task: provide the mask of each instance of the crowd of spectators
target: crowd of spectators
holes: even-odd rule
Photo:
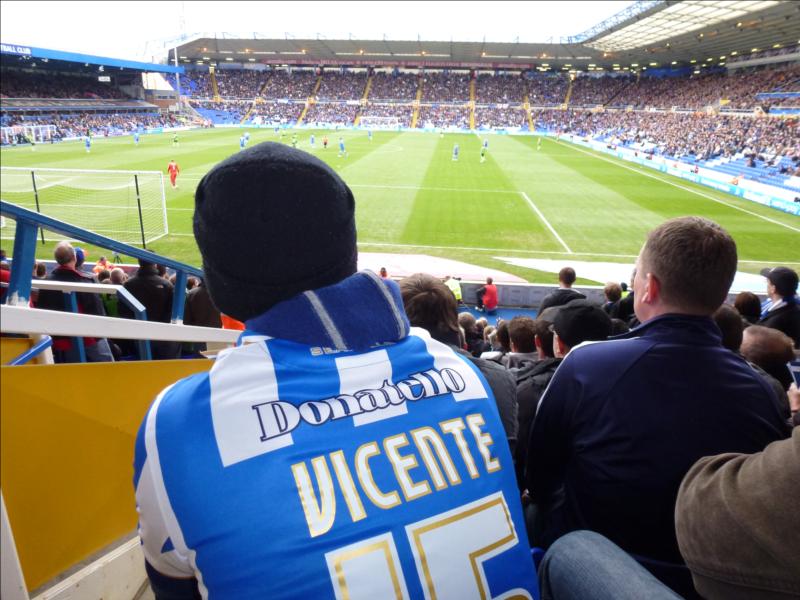
[[[800,67],[795,65],[775,68],[749,69],[727,73],[722,71],[706,74],[694,75],[689,78],[660,78],[643,76],[637,82],[633,80],[611,99],[610,106],[632,106],[636,108],[650,107],[668,109],[672,108],[701,109],[707,106],[720,106],[725,110],[750,110],[763,103],[755,98],[757,94],[776,90],[793,91],[800,89]],[[570,104],[580,105],[574,101],[576,88],[573,88],[573,99]],[[600,79],[599,84],[609,76]]]
[[[190,99],[188,103],[205,118],[209,118],[213,122],[224,122],[231,123],[240,122],[248,112],[252,104],[251,100],[237,100],[209,101],[194,99]]]
[[[370,102],[362,108],[361,117],[371,117],[398,118],[401,127],[410,127],[413,115],[413,107],[410,105],[388,104],[375,104]]]
[[[562,74],[535,74],[527,80],[528,88],[529,104],[532,106],[556,106],[564,103],[569,85],[569,81],[566,75]]]
[[[587,76],[578,77],[574,80],[569,105],[579,107],[605,105],[615,98],[634,82],[634,78],[628,75],[610,76],[599,77]]]
[[[305,100],[312,95],[317,80],[317,76],[313,71],[303,70],[296,70],[290,71],[280,70],[276,70],[268,78],[262,92],[262,96],[266,99],[286,99]]]
[[[466,102],[470,100],[470,75],[441,72],[426,71],[423,76],[422,81],[422,102],[432,102],[447,103]]]
[[[699,110],[709,106],[726,111],[749,111],[758,106],[767,109],[785,104],[783,100],[757,100],[757,93],[773,91],[800,91],[800,68],[797,64],[726,72],[720,69],[689,77],[667,78],[648,76],[646,71],[638,78],[632,74],[578,75],[573,82],[570,103],[571,107],[589,107],[593,106]],[[564,103],[569,85],[568,74],[532,73],[520,75],[482,73],[475,79],[475,99],[477,105],[509,104],[518,106],[527,98],[532,107],[556,106]],[[467,102],[470,97],[470,75],[427,71],[423,75],[377,72],[373,76],[369,100],[383,103],[410,102],[416,98],[418,86],[422,84],[422,102],[456,104]],[[318,75],[309,70],[276,70],[268,72],[222,70],[216,74],[219,93],[222,97],[253,98],[260,93],[264,99],[287,99],[304,100],[313,94]],[[316,96],[321,101],[359,100],[364,94],[366,74],[329,71],[323,74]],[[213,95],[210,78],[207,73],[188,72],[182,79],[182,87],[190,89],[193,97],[209,97]]]
[[[761,50],[748,54],[744,54],[728,57],[728,63],[734,63],[776,56],[782,56],[798,52],[800,49],[800,45],[792,45],[787,47],[777,48],[770,48]]]
[[[209,98],[213,97],[213,87],[211,81],[211,76],[209,72],[201,71],[188,70],[180,76],[180,94],[197,98]],[[167,79],[173,89],[177,90],[177,77],[173,74],[168,74]]]
[[[429,105],[422,105],[419,110],[418,123],[418,127],[425,128],[431,127],[440,128],[456,127],[457,128],[469,128],[469,120],[470,111],[467,106]]]
[[[518,74],[514,75],[500,75],[480,74],[476,80],[476,97],[475,99],[477,104],[520,104],[524,101],[528,86],[527,85],[528,81]]]
[[[245,69],[233,71],[229,70],[218,70],[215,74],[219,96],[223,98],[254,98],[258,95],[268,76],[266,72]]]
[[[732,157],[740,153],[769,161],[777,157],[800,158],[798,119],[755,118],[699,113],[667,113],[616,111],[597,112],[572,110],[560,111],[534,111],[532,117],[537,128],[589,137],[595,137],[620,145],[638,144],[657,153],[675,158],[692,157],[698,160],[707,160],[720,157]]]
[[[475,110],[475,127],[482,128],[521,127],[527,124],[527,113],[520,107],[498,108],[477,106]]]
[[[318,103],[320,102],[311,105],[304,119],[304,123],[309,124],[317,123],[321,124],[326,123],[331,124],[352,125],[359,110],[360,106],[340,103]]]
[[[66,75],[57,73],[21,71],[10,69],[4,69],[0,78],[0,97],[7,98],[80,98],[109,99],[126,99],[127,97],[123,92],[109,83],[99,82],[96,78],[79,75]]]
[[[296,122],[302,112],[304,105],[300,103],[263,102],[265,103],[257,103],[253,108],[250,114],[249,121],[259,123],[267,123],[290,124]]]
[[[419,82],[419,76],[415,74],[403,73],[394,74],[381,72],[378,72],[373,75],[369,98],[370,101],[391,101],[408,102],[412,101],[416,98]]]
[[[56,129],[55,139],[61,138],[80,137],[89,134],[93,136],[109,136],[127,133],[143,128],[173,127],[181,124],[174,115],[153,113],[129,112],[131,113],[104,114],[100,113],[64,114],[57,113],[38,115],[34,118],[9,115],[4,121],[4,126],[45,125],[54,125]]]
[[[316,95],[318,100],[360,100],[363,96],[367,81],[366,73],[339,73],[330,71],[326,71],[323,75],[320,87]]]

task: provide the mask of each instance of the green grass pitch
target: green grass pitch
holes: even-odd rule
[[[331,142],[327,150],[322,149],[323,130],[315,131],[316,149],[309,147],[310,130],[300,130],[298,148],[315,154],[337,170],[354,191],[360,251],[415,253],[454,259],[517,275],[529,281],[553,283],[553,275],[497,261],[496,256],[592,261],[632,262],[649,230],[670,217],[701,214],[718,222],[732,234],[738,245],[741,271],[756,273],[766,265],[800,265],[800,218],[562,142],[544,138],[538,151],[535,137],[490,135],[487,161],[481,164],[479,154],[482,138],[474,134],[455,134],[375,132],[372,142],[362,131],[327,132]],[[37,145],[35,153],[27,147],[2,149],[2,166],[81,169],[164,170],[169,160],[175,157],[181,168],[177,191],[165,184],[170,235],[150,244],[152,251],[198,266],[200,261],[191,226],[193,194],[198,181],[214,164],[239,150],[240,129],[220,129],[180,132],[180,146],[173,149],[172,134],[143,135],[137,148],[130,137],[95,139],[90,154],[85,153],[82,142]],[[280,139],[273,129],[250,129],[250,145]],[[348,157],[337,157],[338,136],[345,138]],[[39,258],[52,258],[52,244],[39,246]],[[454,144],[461,146],[458,162],[451,159]],[[7,224],[2,237],[12,236],[12,227]],[[91,258],[107,252],[90,248]],[[10,252],[12,242],[5,238],[2,245]],[[291,142],[291,132],[285,133],[283,143]]]

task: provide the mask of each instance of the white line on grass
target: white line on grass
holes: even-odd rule
[[[371,246],[391,248],[415,248],[443,250],[475,251],[497,253],[513,253],[536,254],[553,255],[577,257],[581,256],[637,259],[638,255],[603,253],[569,252],[513,249],[505,248],[470,247],[434,245],[406,244],[379,242],[359,241],[358,246]],[[782,265],[800,265],[800,262],[744,260],[740,258],[739,263],[772,265],[780,263]],[[180,233],[170,232],[167,236],[188,237],[194,237],[194,233]]]
[[[792,226],[729,203],[704,193],[643,171],[585,150],[572,144],[565,144],[559,141],[557,143],[565,145],[573,150],[581,152],[634,172],[641,175],[652,178],[677,188],[693,193],[697,195],[764,220],[791,230],[800,233],[800,228],[796,228]]]
[[[519,192],[522,198],[526,201],[533,211],[538,215],[541,220],[565,249],[568,254],[574,254],[558,233],[556,231],[538,208],[532,201],[525,192]]]

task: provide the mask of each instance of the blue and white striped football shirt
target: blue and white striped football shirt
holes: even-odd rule
[[[153,568],[170,577],[196,577],[204,598],[442,598],[537,597],[537,590],[510,453],[492,394],[481,374],[470,362],[414,327],[396,341],[356,352],[265,337],[221,353],[211,371],[184,379],[161,393],[148,413],[137,440],[135,484],[144,554]],[[327,311],[328,325],[337,323],[336,312]],[[388,319],[389,310],[376,310],[375,318]]]

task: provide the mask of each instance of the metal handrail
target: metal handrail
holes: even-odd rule
[[[30,274],[34,267],[38,228],[46,229],[64,235],[70,239],[77,239],[87,243],[142,260],[163,265],[176,271],[176,284],[172,309],[172,322],[178,323],[182,321],[186,291],[185,284],[189,275],[204,277],[201,269],[161,256],[149,251],[126,244],[5,201],[0,201],[0,215],[16,220],[16,228],[13,252],[14,262],[12,263],[7,302],[13,305],[28,305],[31,289]]]
[[[65,307],[67,312],[78,313],[76,293],[107,294],[114,291],[119,297],[132,311],[136,320],[147,321],[146,309],[123,285],[92,283],[66,282],[49,280],[31,279],[31,285],[32,289],[59,291],[65,294]],[[152,355],[149,340],[136,340],[140,359],[145,360],[152,360]],[[85,351],[82,337],[75,337],[74,340],[81,362],[86,362]],[[3,282],[0,286],[5,287],[9,285]]]
[[[52,337],[48,335],[43,337],[40,341],[28,350],[24,352],[11,361],[6,364],[9,366],[19,366],[25,364],[52,346]]]
[[[166,323],[133,321],[128,319],[82,314],[75,314],[59,311],[16,306],[0,305],[0,324],[4,333],[36,334],[70,337],[78,336],[99,337],[111,337],[117,339],[140,339],[144,337],[157,341],[171,341],[201,343],[237,343],[242,331]]]

